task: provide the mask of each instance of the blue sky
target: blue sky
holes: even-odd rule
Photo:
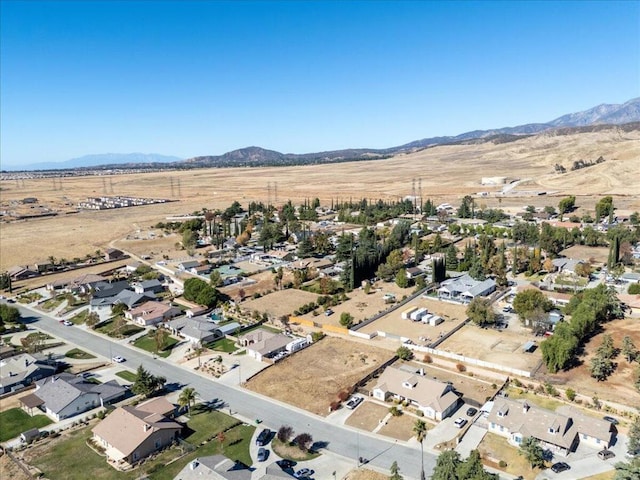
[[[120,1],[0,1],[0,159],[5,166],[62,160],[94,153],[152,152],[183,157],[221,153],[251,145],[292,153],[359,147],[384,148],[431,136],[459,134],[466,131],[545,121],[603,103],[620,103],[640,95],[640,1],[507,2],[261,1]]]

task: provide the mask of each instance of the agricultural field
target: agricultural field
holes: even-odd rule
[[[349,389],[357,382],[392,357],[393,353],[362,343],[358,343],[335,337],[326,337],[315,344],[262,371],[248,381],[245,385],[248,389],[307,410],[322,416],[329,414],[329,405],[337,399],[340,392]]]

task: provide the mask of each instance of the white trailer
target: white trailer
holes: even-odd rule
[[[428,312],[429,311],[425,308],[419,308],[419,309],[411,313],[410,318],[411,320],[416,321],[420,321],[424,315],[425,316]]]
[[[401,313],[401,318],[407,320],[405,319],[409,319],[411,314],[419,308],[415,306],[413,307],[411,307],[405,310]]]
[[[430,314],[427,314],[422,317],[421,322],[425,324],[429,324],[431,319],[434,315]]]
[[[432,326],[436,326],[439,324],[444,322],[443,318],[439,316],[435,315],[429,320],[429,324]]]

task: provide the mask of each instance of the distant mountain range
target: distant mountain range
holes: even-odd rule
[[[220,155],[212,155],[200,156],[184,160],[176,157],[142,153],[89,155],[59,163],[42,163],[19,167],[24,170],[74,169],[96,167],[103,169],[112,168],[192,168],[215,167],[260,166],[278,166],[351,161],[387,158],[399,153],[408,152],[443,144],[480,143],[487,141],[498,143],[513,141],[526,136],[552,130],[556,130],[560,134],[601,129],[603,125],[619,125],[640,122],[640,97],[621,104],[602,104],[585,111],[567,114],[545,123],[534,123],[496,129],[471,131],[455,136],[445,136],[426,138],[388,149],[350,149],[301,154],[283,153],[254,146],[236,150]],[[634,129],[640,128],[640,124],[628,126]]]

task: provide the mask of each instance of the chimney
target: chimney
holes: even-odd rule
[[[147,432],[151,427],[150,425],[145,423],[143,429],[144,427],[144,432]]]

